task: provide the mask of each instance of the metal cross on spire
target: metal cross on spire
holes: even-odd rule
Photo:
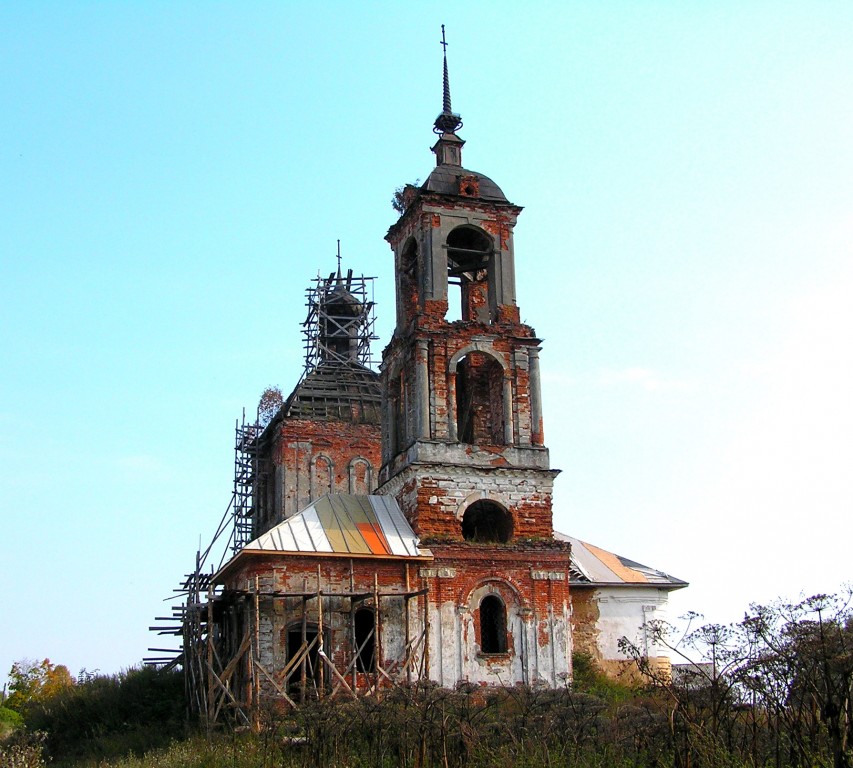
[[[443,108],[441,113],[436,119],[434,125],[434,132],[439,134],[446,133],[453,133],[462,126],[462,122],[461,117],[457,114],[452,112],[446,49],[448,44],[446,40],[445,31],[445,26],[441,24],[442,36],[441,44],[443,48]]]

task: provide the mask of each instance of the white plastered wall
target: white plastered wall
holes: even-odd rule
[[[668,617],[668,594],[666,590],[651,586],[642,588],[632,585],[628,587],[601,587],[595,591],[599,610],[597,644],[602,658],[606,660],[626,660],[626,656],[618,647],[620,638],[625,637],[636,645],[644,655],[651,657],[664,657],[668,655],[665,648],[655,643],[644,625],[653,620],[667,621]]]

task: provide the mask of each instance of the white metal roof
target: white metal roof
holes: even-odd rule
[[[293,516],[283,521],[245,546],[245,550],[279,552],[354,554],[405,557],[417,557],[427,553],[419,549],[419,541],[406,520],[395,499],[387,496],[339,494],[327,494]]]

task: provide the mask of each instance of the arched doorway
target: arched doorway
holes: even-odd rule
[[[303,629],[302,624],[294,624],[288,627],[286,641],[286,667],[291,669],[286,683],[288,688],[294,692],[301,692],[304,683],[306,693],[316,691],[320,681],[320,663],[317,625],[309,624]]]

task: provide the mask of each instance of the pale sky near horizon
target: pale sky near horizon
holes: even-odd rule
[[[5,586],[0,637],[0,681],[15,659],[48,657],[71,668],[115,672],[170,642],[146,631],[224,513],[232,492],[234,420],[272,383],[288,393],[300,377],[304,291],[312,277],[334,269],[335,241],[341,239],[345,267],[377,277],[378,359],[394,318],[392,256],[383,236],[396,217],[389,202],[395,187],[430,173],[433,121],[441,106],[440,23],[447,24],[453,107],[463,116],[464,165],[493,177],[511,201],[524,206],[514,238],[520,315],[541,335],[546,437],[557,479],[555,528],[691,582],[672,597],[672,615],[695,609],[714,621],[738,620],[751,602],[836,590],[849,580],[853,498],[853,2],[621,2],[392,4],[7,2],[0,7],[0,508],[0,562]]]

